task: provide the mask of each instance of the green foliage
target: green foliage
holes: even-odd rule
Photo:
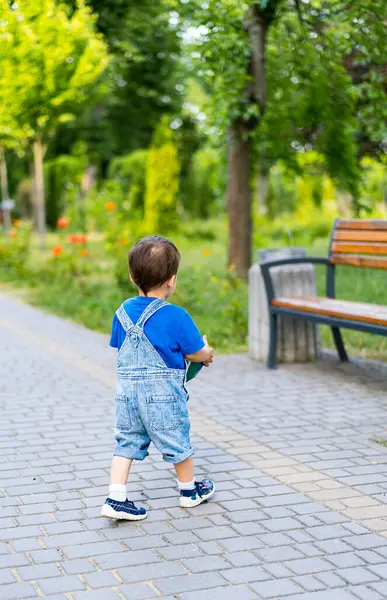
[[[82,288],[86,286],[86,278],[92,274],[96,275],[98,267],[87,249],[87,243],[71,242],[71,238],[58,245],[54,246],[52,250],[52,255],[41,266],[38,273],[40,281],[45,282],[46,285],[63,286],[63,287],[76,285]]]
[[[387,160],[384,158],[380,161],[368,157],[364,157],[361,162],[361,175],[360,202],[365,215],[371,215],[375,218],[387,218]]]
[[[82,215],[79,215],[80,187],[82,176],[87,165],[87,159],[85,155],[82,159],[78,156],[65,155],[61,155],[45,163],[44,167],[46,199],[46,208],[47,224],[52,228],[56,228],[56,223],[60,215],[66,211],[74,215],[69,214],[72,221],[82,221]],[[70,206],[79,204],[71,210]]]
[[[219,156],[219,151],[211,148],[205,148],[197,151],[193,156],[188,180],[188,196],[187,207],[191,213],[200,218],[207,219],[220,208],[219,204],[224,193],[224,181],[222,181],[223,172]]]
[[[10,272],[15,274],[20,277],[26,276],[27,271],[27,267],[31,251],[31,239],[32,225],[28,222],[24,222],[18,227],[13,229],[6,235],[0,233],[0,259],[1,273],[2,277],[9,277]]]
[[[177,229],[178,225],[178,204],[179,176],[180,168],[177,150],[172,131],[169,126],[169,120],[166,118],[161,121],[154,134],[151,147],[148,152],[146,176],[146,189],[145,202],[144,225],[146,231],[155,234],[166,234]]]
[[[144,212],[145,183],[147,159],[147,150],[137,150],[127,155],[115,158],[110,163],[107,176],[120,184],[127,199],[130,212],[142,217]]]
[[[76,10],[69,16],[64,7],[53,0],[41,0],[37,3],[33,0],[26,0],[11,7],[9,3],[2,0],[0,6],[0,18],[2,38],[8,43],[0,45],[0,99],[2,104],[8,98],[5,104],[7,117],[18,122],[26,137],[47,136],[58,124],[70,118],[74,106],[90,102],[96,82],[108,64],[108,58],[104,41],[94,33],[94,19],[81,0],[77,4]]]
[[[153,131],[165,113],[174,114],[179,113],[184,95],[184,82],[181,74],[182,66],[179,60],[181,52],[178,28],[171,23],[171,11],[175,9],[174,2],[146,0],[86,0],[95,15],[98,31],[102,33],[108,45],[112,60],[110,65],[109,92],[98,104],[97,110],[90,108],[79,115],[76,127],[69,125],[63,128],[67,139],[62,140],[69,148],[81,134],[91,148],[106,162],[116,155],[123,155],[149,145]],[[75,4],[74,0],[65,0],[72,8]],[[69,152],[64,148],[61,152]]]

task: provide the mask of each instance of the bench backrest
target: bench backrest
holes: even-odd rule
[[[341,219],[337,219],[333,228],[329,253],[329,257],[332,264],[382,269],[387,270],[387,220],[376,220],[354,219],[347,220]]]

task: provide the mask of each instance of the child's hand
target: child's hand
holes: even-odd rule
[[[213,348],[209,346],[207,338],[206,334],[205,336],[204,334],[203,339],[205,343],[205,347],[204,350],[205,350],[208,356],[208,358],[207,359],[203,361],[203,365],[208,368],[210,364],[213,363],[214,356],[213,352]]]

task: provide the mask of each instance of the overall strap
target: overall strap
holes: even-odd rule
[[[135,326],[143,330],[145,324],[148,320],[151,317],[161,308],[168,305],[168,303],[161,299],[156,299],[150,303],[144,311],[137,322]]]
[[[119,320],[126,334],[129,330],[133,328],[133,322],[132,322],[122,304],[116,312],[117,317]]]

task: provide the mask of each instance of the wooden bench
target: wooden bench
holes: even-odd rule
[[[278,316],[286,316],[331,326],[334,340],[340,359],[347,362],[348,358],[339,328],[344,328],[387,336],[387,306],[335,299],[335,269],[336,265],[387,270],[387,220],[343,220],[337,219],[332,231],[328,258],[297,258],[269,261],[261,264],[262,275],[264,280],[269,307],[270,331],[270,341],[267,367],[274,368],[276,364]],[[276,297],[270,270],[276,267],[301,263],[323,264],[327,267],[326,297],[317,298],[307,297]]]

